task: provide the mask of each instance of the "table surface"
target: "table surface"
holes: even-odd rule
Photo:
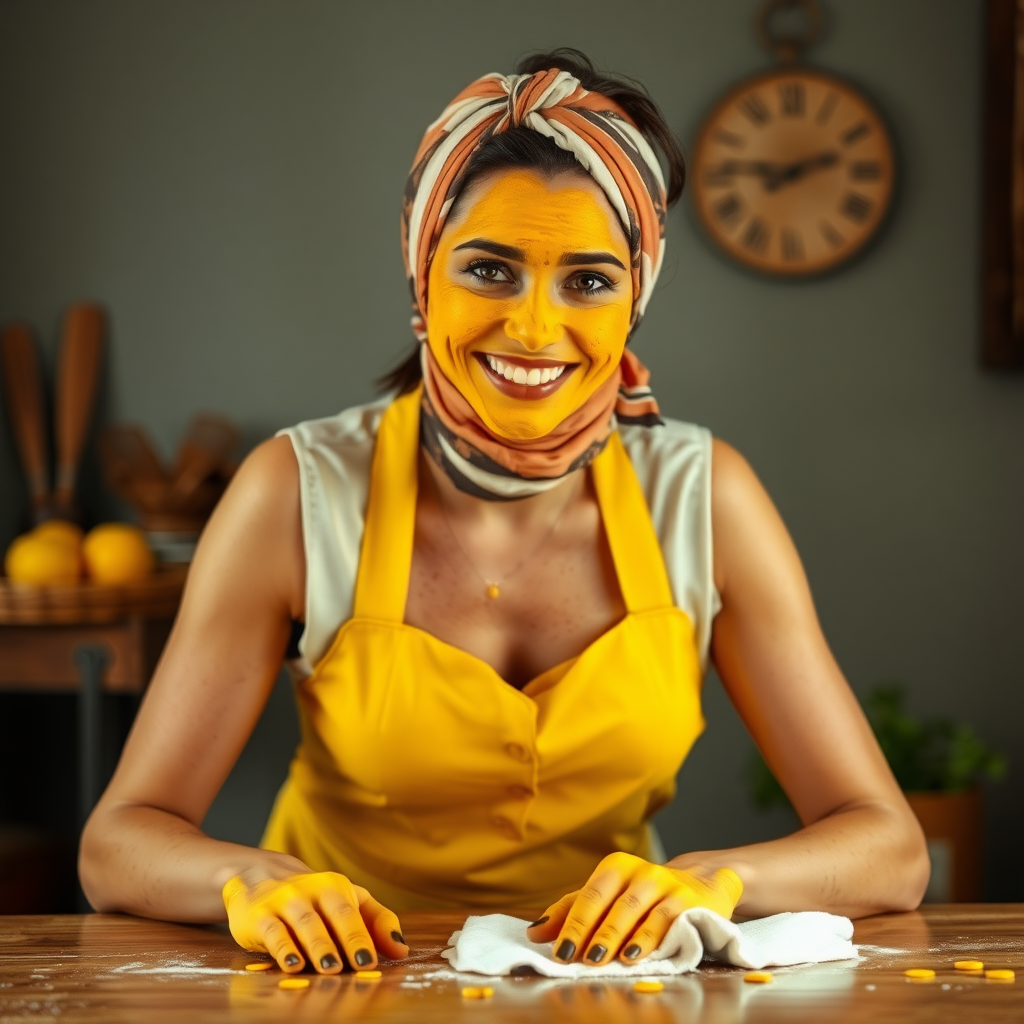
[[[362,982],[349,974],[310,977],[312,985],[298,992],[279,989],[280,972],[245,973],[244,965],[261,958],[241,951],[223,928],[183,926],[114,915],[0,917],[0,1022],[27,1020],[184,1022],[373,1020],[386,1021],[564,1022],[654,1024],[735,1024],[917,1021],[977,1024],[1024,1021],[1024,905],[964,904],[926,907],[919,912],[880,916],[856,922],[854,941],[861,945],[861,961],[775,969],[771,985],[744,984],[742,969],[704,964],[696,973],[667,979],[659,994],[635,994],[629,981],[606,979],[571,981],[522,976],[491,981],[494,996],[485,1000],[464,999],[461,988],[474,983],[472,976],[452,976],[440,953],[452,931],[463,923],[466,913],[405,913],[401,923],[413,950],[406,961],[382,963],[382,979]],[[1003,983],[954,971],[954,960],[980,958],[990,967],[1015,968],[1019,980]],[[902,974],[909,967],[932,967],[936,979],[917,983]]]

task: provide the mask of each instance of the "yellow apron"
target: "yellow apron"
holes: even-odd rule
[[[411,567],[416,504],[420,399],[418,391],[393,401],[383,416],[376,442],[352,618],[343,625],[311,676],[297,685],[303,739],[275,805],[261,845],[300,857],[313,871],[339,870],[392,909],[542,907],[581,885],[601,858],[614,850],[648,855],[648,819],[674,796],[676,772],[704,725],[700,707],[701,668],[691,621],[673,602],[666,570],[642,490],[617,433],[590,467],[627,614],[576,658],[551,668],[518,691],[484,661],[403,622]]]

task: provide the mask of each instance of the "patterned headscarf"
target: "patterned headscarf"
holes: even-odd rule
[[[451,207],[460,192],[465,171],[473,155],[492,136],[522,125],[552,139],[558,147],[571,153],[604,192],[624,228],[630,245],[633,298],[631,329],[635,329],[646,308],[663,261],[666,206],[664,177],[653,149],[622,108],[607,96],[585,90],[577,79],[564,70],[552,69],[529,75],[485,74],[459,93],[427,131],[419,147],[404,192],[402,218],[402,249],[414,304],[413,329],[419,341],[426,338],[427,281],[430,262]]]

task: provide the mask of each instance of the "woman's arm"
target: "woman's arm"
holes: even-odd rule
[[[713,626],[712,655],[724,686],[768,764],[790,798],[804,827],[786,838],[729,850],[685,854],[669,862],[672,867],[706,871],[729,866],[739,875],[745,889],[736,913],[749,917],[796,910],[824,910],[853,917],[917,907],[927,884],[929,864],[921,829],[893,777],[864,716],[829,649],[818,622],[807,581],[793,543],[769,497],[745,460],[725,442],[715,441],[712,486],[715,580],[724,605]]]
[[[225,920],[221,889],[230,878],[248,873],[277,879],[309,870],[295,858],[212,839],[198,828],[256,723],[280,669],[292,619],[303,617],[305,576],[297,464],[287,437],[264,443],[246,459],[204,531],[189,574],[181,609],[112,781],[90,817],[82,837],[79,874],[88,900],[99,911],[120,911],[169,920],[200,922]]]
[[[927,884],[929,865],[922,833],[822,635],[801,563],[781,519],[750,467],[731,446],[715,441],[712,484],[715,581],[724,605],[713,626],[712,654],[725,687],[769,765],[791,799],[804,827],[789,837],[734,849],[683,854],[662,867],[621,852],[607,856],[583,886],[551,906],[528,931],[536,942],[555,940],[555,958],[598,965],[617,957],[629,964],[656,950],[674,920],[689,906],[707,907],[725,916],[760,917],[787,911],[822,910],[853,917],[917,907]]]

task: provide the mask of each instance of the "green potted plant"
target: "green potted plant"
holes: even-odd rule
[[[862,702],[878,742],[925,833],[932,865],[932,877],[925,900],[935,902],[970,902],[980,899],[982,825],[981,780],[1000,780],[1006,772],[1006,757],[985,743],[970,725],[939,717],[919,721],[904,709],[905,691],[900,684],[884,684],[873,689]],[[760,809],[789,804],[787,797],[756,750],[747,768],[753,801]]]

